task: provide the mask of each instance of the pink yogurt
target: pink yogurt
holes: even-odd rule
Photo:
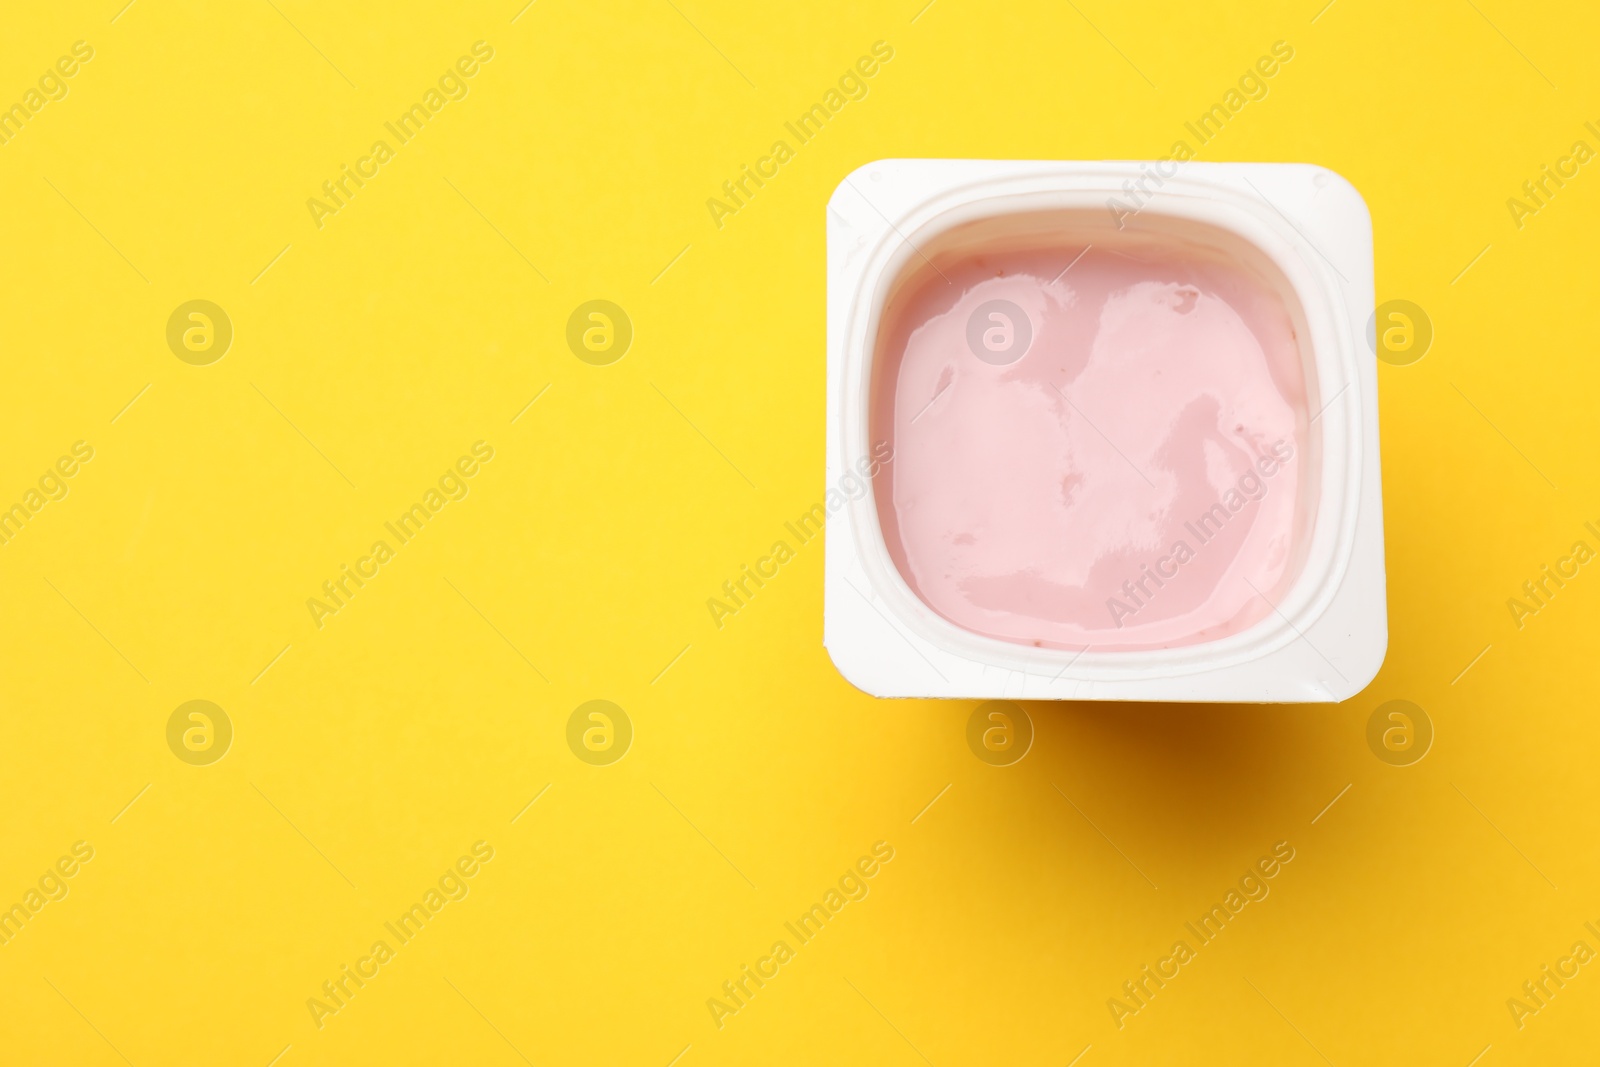
[[[892,442],[893,458],[875,479],[877,508],[891,556],[911,588],[942,617],[971,632],[1033,646],[1107,651],[1185,646],[1237,634],[1272,612],[1294,564],[1308,411],[1302,360],[1289,311],[1277,290],[1244,266],[1192,246],[1111,248],[1085,246],[987,253],[924,267],[894,293],[880,327],[870,438]]]

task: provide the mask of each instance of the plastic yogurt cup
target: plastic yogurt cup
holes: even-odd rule
[[[825,644],[844,677],[872,695],[1211,701],[1336,701],[1355,694],[1374,677],[1387,648],[1374,354],[1362,338],[1374,304],[1370,217],[1358,193],[1337,174],[1309,165],[889,160],[868,164],[843,181],[828,205],[828,481],[870,476],[872,488],[832,517],[826,549]]]

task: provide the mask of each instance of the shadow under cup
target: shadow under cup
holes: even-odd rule
[[[869,441],[889,443],[893,455],[873,479],[876,510],[888,554],[910,590],[938,615],[969,632],[1033,647],[1109,651],[1183,647],[1239,634],[1270,615],[1305,563],[1318,500],[1319,443],[1314,418],[1315,381],[1304,310],[1290,281],[1260,248],[1229,230],[1195,220],[1147,213],[1122,230],[1102,211],[1065,209],[996,213],[918,239],[917,250],[887,287],[872,351]]]

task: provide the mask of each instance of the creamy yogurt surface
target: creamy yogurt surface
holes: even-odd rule
[[[1233,635],[1273,612],[1294,560],[1309,417],[1303,362],[1289,310],[1273,286],[1240,263],[1187,245],[1116,248],[1077,247],[999,251],[923,267],[893,296],[880,324],[870,434],[892,444],[893,458],[875,479],[876,504],[890,554],[909,585],[935,612],[971,632],[1038,647],[1107,650],[1179,647]]]

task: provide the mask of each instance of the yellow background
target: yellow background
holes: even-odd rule
[[[1519,631],[1505,602],[1600,520],[1593,317],[1600,164],[1591,163],[1519,231],[1504,203],[1599,121],[1592,6],[1474,3],[1112,4],[752,5],[696,0],[605,6],[554,1],[385,6],[106,0],[8,11],[0,46],[0,103],[16,100],[78,39],[96,54],[0,153],[0,502],[9,507],[78,439],[96,455],[1,553],[0,905],[16,901],[79,839],[96,854],[0,953],[0,1061],[27,1064],[668,1063],[1268,1063],[1592,1063],[1600,1036],[1600,964],[1590,964],[1519,1031],[1505,1003],[1600,921],[1594,686],[1600,567],[1592,563]],[[1379,368],[1391,631],[1387,665],[1366,693],[1340,707],[1027,705],[1038,736],[1016,766],[982,764],[964,740],[974,702],[874,701],[842,682],[821,647],[822,546],[815,542],[718,631],[704,603],[823,495],[824,203],[841,176],[878,157],[1155,158],[1280,39],[1296,54],[1199,158],[1319,162],[1353,180],[1375,219],[1378,299],[1415,300],[1437,329],[1425,360]],[[496,457],[345,609],[316,629],[304,604],[479,439]],[[471,886],[319,1031],[305,1005],[478,839],[496,849]],[[720,1031],[705,1005],[879,839],[897,851],[870,886]],[[1279,840],[1297,855],[1226,931],[1120,1030],[1105,1005]],[[479,39],[496,49],[469,86],[319,231],[305,204]],[[869,87],[720,230],[704,204],[881,39],[895,50]],[[620,363],[590,367],[566,348],[567,316],[590,298],[625,307],[636,337]],[[1387,766],[1364,739],[1373,708],[1400,697],[1425,708],[1437,737],[1421,763]],[[624,760],[590,767],[566,747],[567,716],[591,698],[619,703],[636,729]],[[236,336],[220,363],[190,367],[166,347],[167,316],[197,297],[225,308]],[[236,735],[220,763],[190,767],[166,746],[167,717],[191,698],[225,708]]]

